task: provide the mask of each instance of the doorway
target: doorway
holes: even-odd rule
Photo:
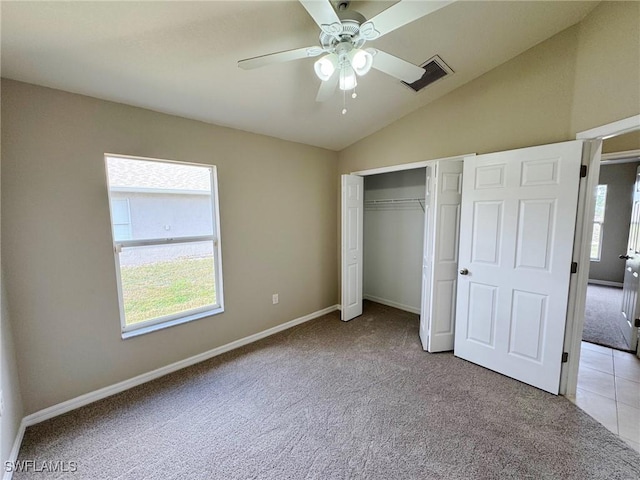
[[[640,132],[634,132],[603,140],[603,153],[596,192],[595,210],[592,236],[584,327],[582,337],[583,341],[623,351],[631,351],[630,332],[624,317],[628,308],[623,308],[623,303],[635,303],[630,291],[634,289],[627,278],[627,290],[623,291],[627,261],[630,257],[629,251],[634,252],[634,235],[630,235],[630,229],[634,194],[640,160],[640,153],[634,154],[637,146],[640,150]]]
[[[420,314],[421,286],[421,266],[423,253],[425,217],[426,182],[430,167],[419,168],[364,176],[363,251],[363,299],[372,301],[416,314]]]
[[[634,132],[636,136],[640,130],[640,114],[576,134],[578,139],[585,141],[585,160],[583,164],[583,168],[587,174],[584,187],[580,192],[578,204],[578,217],[573,254],[573,260],[579,265],[589,265],[591,253],[593,223],[595,211],[595,194],[599,178],[603,141],[611,139],[609,143],[616,142],[616,138]],[[567,362],[563,364],[560,388],[560,393],[572,398],[576,395],[582,343],[582,339],[589,272],[589,268],[579,268],[576,275],[572,276],[570,290],[567,323],[565,334],[564,349],[567,354]],[[614,147],[617,151],[622,149]]]
[[[603,268],[588,268],[579,273],[573,285],[576,301],[567,320],[574,325],[568,327],[565,348],[571,352],[565,370],[567,374],[564,393],[581,408],[611,431],[618,435],[634,449],[640,452],[640,359],[637,355],[637,345],[631,344],[632,353],[595,344],[581,341],[586,332],[581,323],[589,313],[589,289],[595,286],[610,290],[617,298],[604,294],[603,298],[616,310],[614,318],[620,331],[625,307],[625,298],[633,304],[630,311],[626,313],[630,320],[639,317],[638,301],[638,286],[633,288],[635,295],[630,299],[628,283],[618,270],[634,275],[633,269],[628,271],[627,258],[614,258],[611,264],[613,271],[617,271],[617,278],[604,278]],[[593,192],[593,196],[582,200],[582,225],[577,224],[582,233],[578,235],[574,258],[582,260],[585,265],[594,265],[588,258],[596,256],[597,241],[605,242],[608,217],[610,212],[626,215],[624,235],[620,233],[624,247],[618,245],[615,250],[624,249],[618,256],[633,257],[639,249],[638,235],[630,232],[638,219],[639,210],[633,216],[632,195],[639,189],[637,183],[620,202],[611,197],[609,207],[605,211],[601,240],[591,232],[597,218],[596,206],[598,185],[613,181],[607,166],[631,162],[628,168],[637,179],[636,165],[640,156],[640,115],[579,134],[578,138],[591,140],[592,159],[589,165],[590,174],[586,191]],[[625,292],[621,292],[621,285],[626,285]],[[627,332],[631,331],[632,324],[628,324]],[[600,156],[600,147],[604,153]]]

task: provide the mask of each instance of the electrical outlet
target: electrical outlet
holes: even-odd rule
[[[279,295],[277,293],[272,295],[272,302],[274,305],[279,303]]]

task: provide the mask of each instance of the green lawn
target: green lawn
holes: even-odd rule
[[[215,290],[212,258],[185,258],[177,260],[136,266],[122,266],[121,271],[126,322],[127,325],[208,305],[215,304]]]

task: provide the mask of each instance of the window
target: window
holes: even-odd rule
[[[131,231],[130,210],[128,198],[111,198],[111,210],[113,230],[113,235],[116,240],[127,240],[131,239]]]
[[[607,189],[607,185],[598,185],[596,191],[596,200],[592,239],[590,257],[591,261],[600,261],[603,230],[603,226],[605,215]]]
[[[216,168],[212,166],[151,159],[106,155],[105,159],[107,171],[113,240],[119,296],[122,337],[126,338],[223,312],[223,304]]]

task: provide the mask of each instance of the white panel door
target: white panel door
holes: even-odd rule
[[[582,140],[464,158],[457,308],[455,334],[455,355],[554,394],[558,394],[567,308],[582,151]]]
[[[351,175],[342,175],[342,193],[341,214],[342,218],[341,259],[341,320],[347,321],[362,314],[363,292],[363,204],[364,187],[363,177]]]
[[[454,349],[454,334],[457,281],[457,273],[463,162],[459,160],[437,162],[435,175],[435,181],[431,203],[431,214],[428,219],[430,226],[428,233],[430,238],[430,249],[426,263],[430,277],[427,283],[423,282],[423,298],[429,297],[430,301],[424,302],[423,316],[427,323],[426,327],[427,335],[426,350],[433,352],[449,351]]]
[[[635,351],[638,339],[638,330],[635,326],[635,320],[640,314],[640,309],[638,304],[640,300],[639,290],[640,286],[639,276],[640,274],[640,166],[637,171],[633,200],[633,204],[628,241],[628,248],[626,254],[621,255],[620,258],[626,259],[624,280],[623,287],[623,298],[621,312],[619,318],[618,325],[630,349]]]

